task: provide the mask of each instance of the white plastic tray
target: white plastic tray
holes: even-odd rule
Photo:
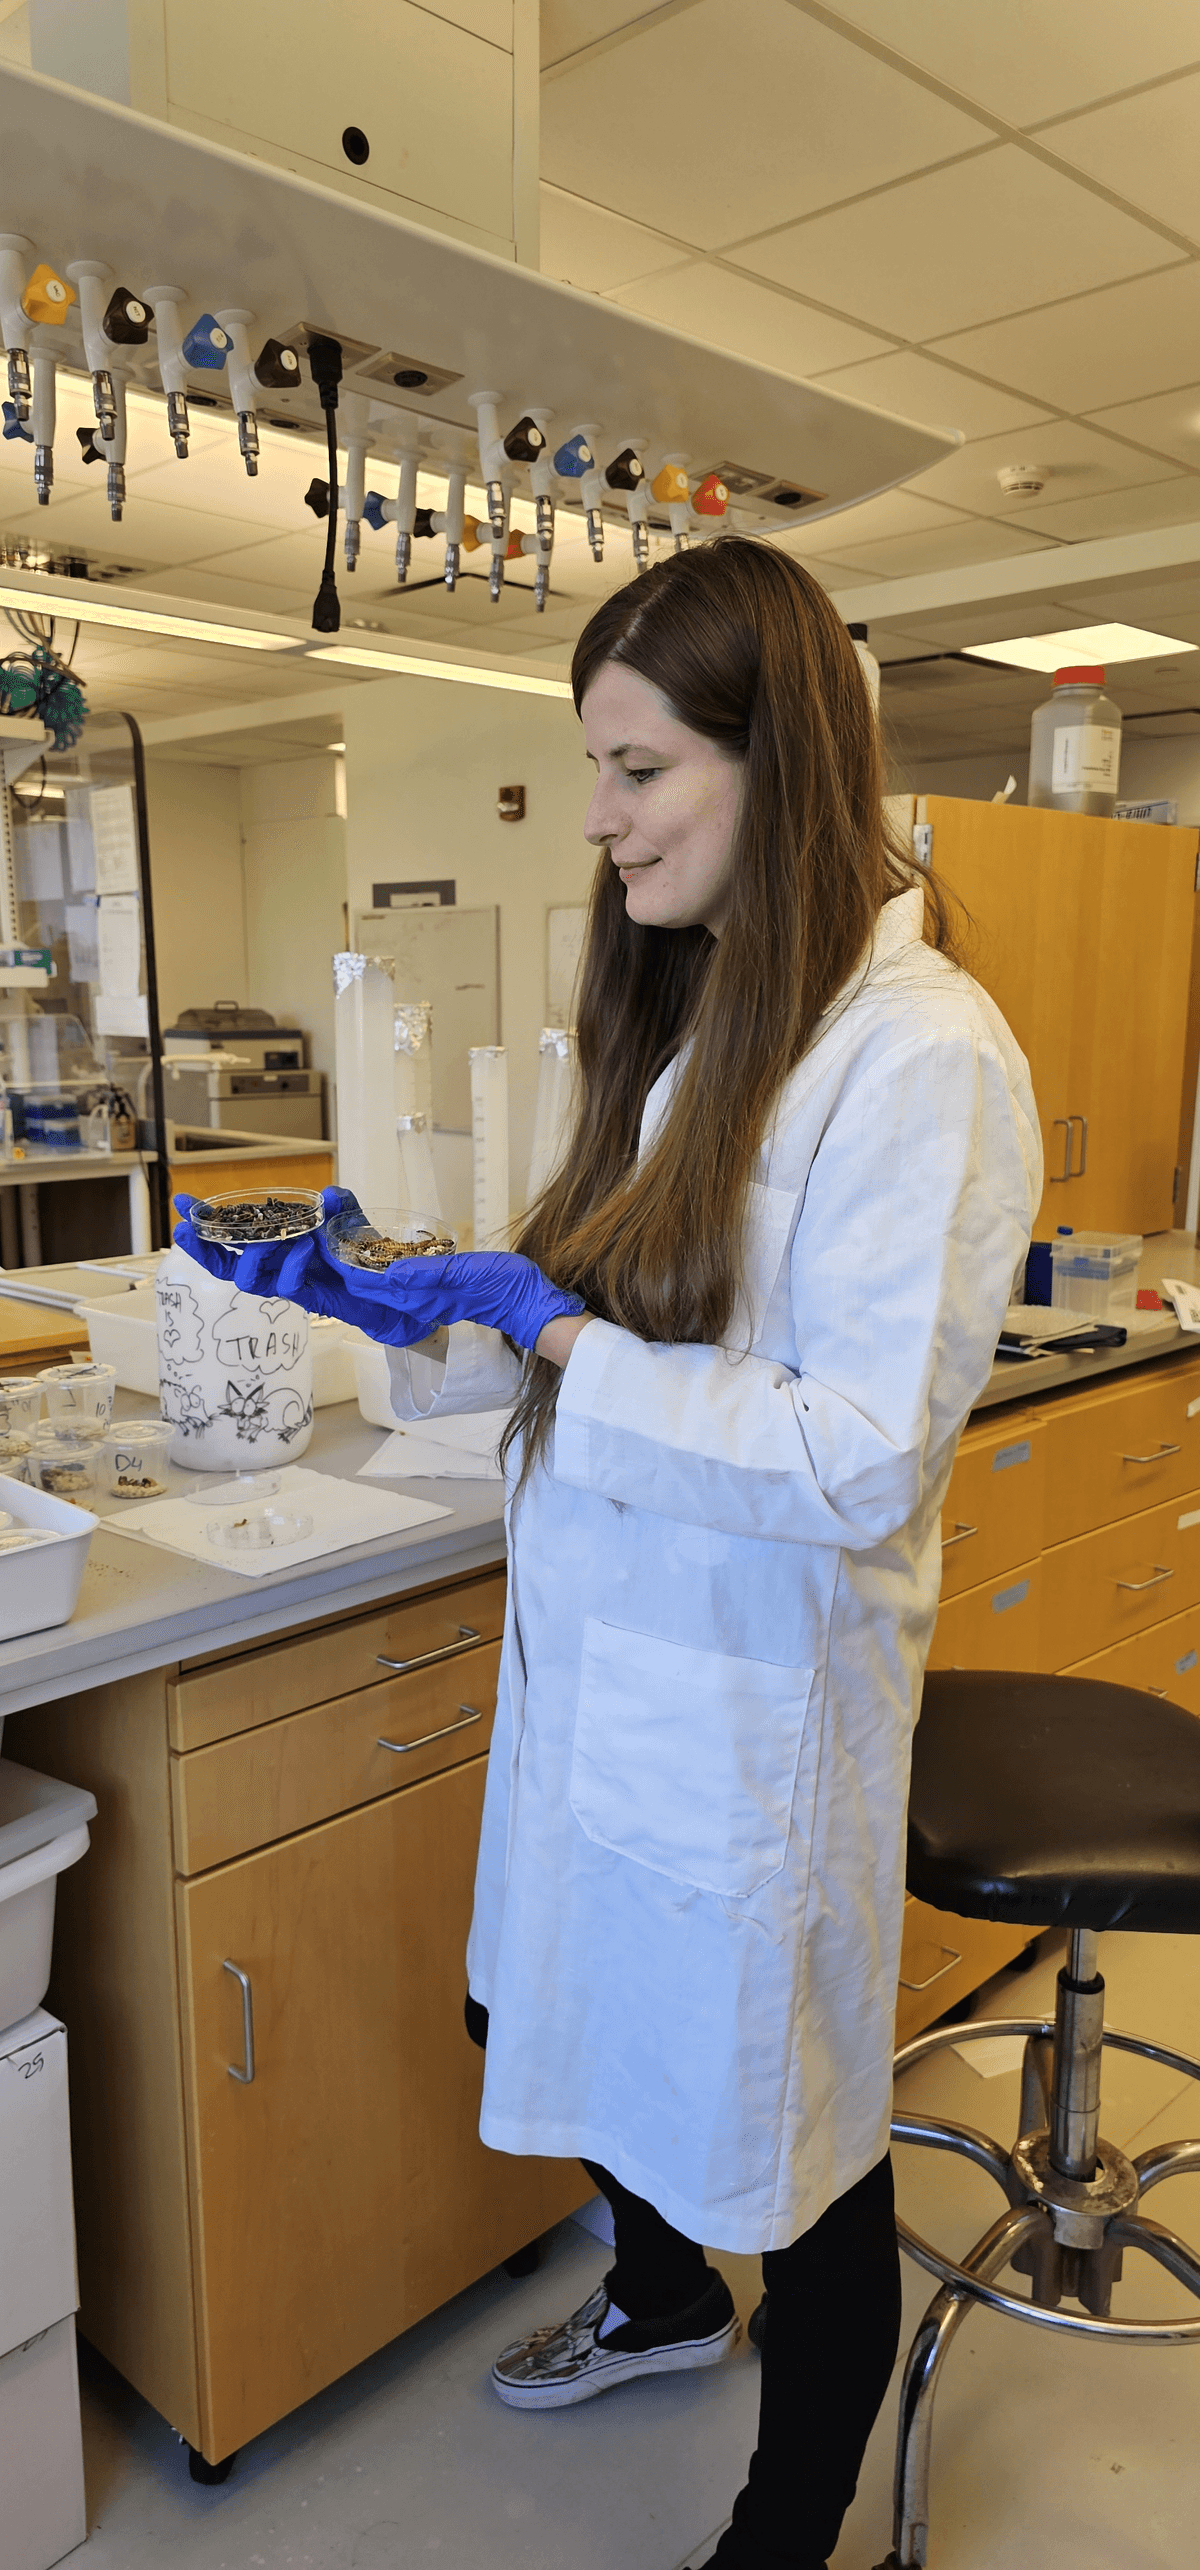
[[[51,1530],[57,1540],[0,1556],[0,1642],[68,1622],[75,1610],[91,1540],[98,1521],[94,1515],[52,1495],[0,1475],[0,1509],[8,1512],[16,1523]]]

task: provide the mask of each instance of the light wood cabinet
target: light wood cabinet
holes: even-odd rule
[[[501,1569],[322,1625],[296,1640],[139,1677],[9,1717],[4,1749],[18,1760],[91,1788],[99,1804],[88,1861],[61,1878],[51,1999],[69,2026],[82,2331],[189,2442],[213,2464],[572,2210],[593,2190],[578,2162],[525,2160],[485,2150],[477,2137],[483,2061],[463,2027],[466,1943],[503,1613]],[[242,2047],[250,2026],[254,2079]]]
[[[1188,1030],[1198,833],[933,796],[922,799],[921,815],[933,828],[931,867],[969,914],[966,962],[1000,1008],[1028,1058],[1046,1157],[1046,1184],[1036,1229],[1042,1233],[1059,1225],[1154,1234],[1172,1225]]]
[[[948,1599],[987,1580],[1042,1548],[1045,1474],[1044,1438],[1037,1414],[1032,1410],[1015,1414],[1006,1410],[1002,1419],[968,1425],[960,1442],[942,1515],[942,1600]]]
[[[484,2149],[477,2130],[483,2059],[463,2028],[463,1961],[483,1792],[484,1764],[476,1760],[178,1887],[185,2084],[194,2143],[190,2172],[199,2341],[201,2437],[206,2453],[226,2455],[472,2281],[546,2224],[548,2196],[563,2213],[587,2191],[572,2164],[507,2161]],[[253,2078],[245,2074],[243,1996],[227,1962],[247,1975]]]

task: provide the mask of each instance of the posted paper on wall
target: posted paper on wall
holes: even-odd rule
[[[139,854],[133,787],[126,783],[91,790],[91,815],[95,854],[95,887],[99,894],[137,894],[140,885]]]

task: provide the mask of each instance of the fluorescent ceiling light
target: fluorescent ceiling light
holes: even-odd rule
[[[82,582],[79,591],[0,586],[0,607],[166,637],[249,649],[295,651],[300,645],[300,636],[195,619],[187,616],[142,609],[92,594]]]
[[[1195,651],[1198,645],[1121,623],[1112,623],[1059,631],[1048,635],[963,646],[967,655],[1013,667],[1052,675],[1057,669],[1081,663],[1111,665]]]
[[[345,741],[336,741],[326,746],[332,754],[344,754],[346,749],[346,745]]]
[[[429,658],[341,645],[312,650],[306,656],[309,661],[366,669],[377,675],[408,675],[571,701],[573,692],[569,681],[536,676],[496,667],[452,663]]]

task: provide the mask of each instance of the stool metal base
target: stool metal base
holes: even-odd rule
[[[1200,2254],[1135,2208],[1151,2188],[1171,2176],[1200,2171],[1200,2140],[1160,2144],[1132,2161],[1100,2139],[1092,2178],[1062,2175],[1050,2155],[1053,2105],[1078,2067],[1063,2055],[1060,2014],[1059,2058],[1054,2057],[1055,2022],[1042,2018],[994,2019],[933,2029],[896,2055],[896,2074],[945,2046],[1008,2035],[1025,2037],[1019,2137],[1010,2151],[972,2127],[899,2111],[892,2120],[892,2141],[952,2152],[987,2170],[1008,2199],[1008,2207],[958,2265],[897,2219],[900,2246],[940,2283],[910,2349],[902,2385],[894,2483],[893,2550],[879,2570],[926,2570],[933,2407],[938,2379],[954,2335],[974,2303],[1057,2332],[1134,2344],[1200,2344],[1200,2321],[1124,2321],[1111,2318],[1110,2301],[1125,2249],[1141,2249],[1200,2299]],[[1131,2035],[1104,2028],[1102,2042],[1200,2080],[1200,2062]],[[1010,2265],[1032,2277],[1030,2299],[1003,2290],[994,2281]],[[1058,2307],[1064,2293],[1084,2305],[1071,2313]]]

